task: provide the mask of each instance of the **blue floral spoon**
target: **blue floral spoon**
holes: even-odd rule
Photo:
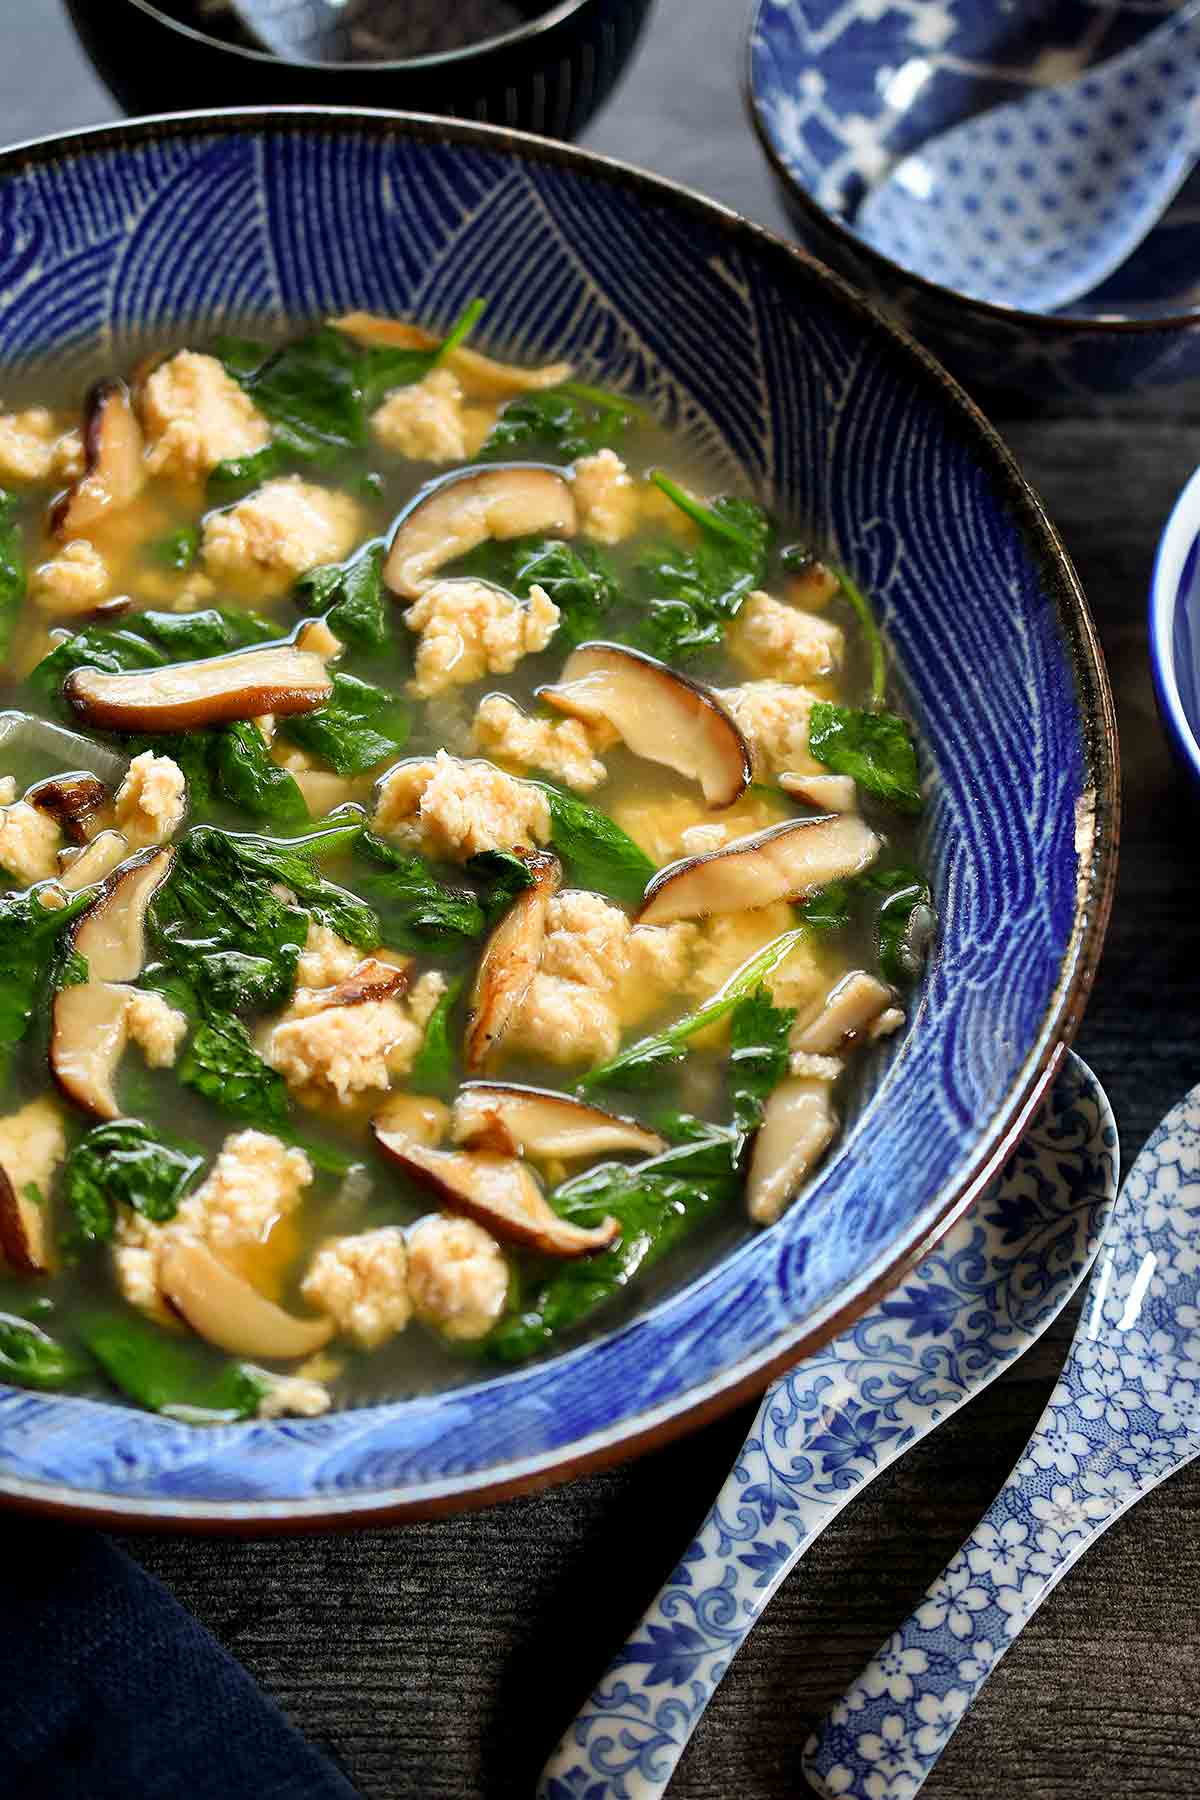
[[[855,228],[873,247],[919,274],[978,299],[1028,311],[1053,312],[1087,294],[1124,262],[1157,223],[1200,156],[1200,0],[1191,0],[1127,51],[1088,70],[1073,82],[1036,91],[1015,102],[989,110],[936,137],[897,164],[885,181],[868,191],[854,220]]]
[[[1024,1454],[980,1525],[927,1591],[924,1599],[837,1703],[804,1749],[804,1772],[819,1795],[858,1800],[908,1800],[919,1791],[955,1729],[992,1670],[1048,1593],[1113,1521],[1200,1452],[1200,1091],[1197,1086],[1169,1112],[1137,1157],[1123,1186],[1065,1368]]]
[[[691,1546],[558,1745],[542,1773],[538,1800],[648,1800],[664,1792],[680,1756],[731,1660],[788,1572],[855,1493],[989,1382],[1034,1342],[1066,1304],[1095,1253],[1116,1193],[1118,1149],[1107,1098],[1085,1065],[1071,1055],[1028,1132],[995,1184],[897,1291],[848,1331],[769,1389],[737,1462]]]

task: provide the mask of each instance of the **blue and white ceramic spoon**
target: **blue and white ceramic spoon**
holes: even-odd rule
[[[784,1577],[855,1493],[989,1382],[1035,1341],[1068,1301],[1094,1256],[1117,1190],[1117,1135],[1106,1096],[1085,1065],[1071,1055],[1029,1130],[996,1183],[895,1293],[768,1391],[738,1461],[683,1559],[549,1758],[538,1788],[539,1800],[648,1800],[663,1793],[688,1740],[730,1662]]]
[[[1126,260],[1159,220],[1200,156],[1200,0],[1191,0],[1123,54],[1094,67],[1069,84],[1037,90],[1020,100],[985,112],[936,137],[900,162],[885,180],[867,192],[854,220],[855,230],[876,249],[917,273],[983,301],[1028,311],[1051,312],[1067,306],[1096,287]]]
[[[1200,1453],[1200,1090],[1197,1086],[1169,1112],[1137,1157],[1122,1188],[1067,1363],[1025,1452],[982,1522],[926,1593],[925,1598],[838,1702],[804,1749],[804,1771],[818,1794],[845,1800],[908,1800],[917,1793],[990,1672],[1046,1596],[1103,1531],[1153,1488]]]

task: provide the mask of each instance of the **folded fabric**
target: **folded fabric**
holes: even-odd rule
[[[244,1671],[159,1583],[102,1537],[67,1527],[8,1520],[4,1520],[5,1554],[0,1574],[0,1792],[23,1800],[230,1800],[357,1800],[356,1791],[322,1754],[306,1742]]]

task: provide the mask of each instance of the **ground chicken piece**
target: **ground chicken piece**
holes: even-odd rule
[[[505,1049],[523,1049],[561,1065],[593,1064],[610,1059],[620,1046],[621,1025],[609,995],[576,982],[539,972],[533,977],[516,1018],[505,1037]]]
[[[416,461],[443,463],[463,461],[468,452],[463,412],[463,390],[456,376],[448,369],[436,368],[420,381],[392,392],[371,417],[371,428],[383,449]]]
[[[425,700],[452,687],[474,684],[490,673],[510,673],[524,656],[545,649],[558,625],[560,611],[540,586],[532,586],[527,604],[498,588],[476,580],[451,578],[435,581],[404,614],[405,624],[421,637],[415,653],[414,677],[408,684],[408,692]]]
[[[85,848],[66,847],[59,852],[59,877],[63,888],[69,893],[102,880],[129,854],[129,845],[123,834],[113,830],[101,831]]]
[[[163,843],[173,835],[183,820],[187,798],[186,780],[180,767],[172,758],[145,751],[134,757],[115,797],[115,822],[125,836],[130,850]]]
[[[15,777],[9,775],[0,777],[0,805],[9,805],[16,799],[16,784]]]
[[[592,455],[582,457],[574,465],[573,490],[579,516],[580,529],[587,536],[607,545],[619,543],[635,530],[639,521],[639,498],[637,489],[620,457],[611,448],[604,448]]]
[[[825,768],[808,753],[808,716],[817,697],[801,686],[773,680],[750,681],[737,687],[716,691],[716,696],[731,714],[750,746],[756,776],[760,779],[785,771],[800,773],[822,773]]]
[[[202,553],[206,573],[241,594],[264,597],[284,593],[301,574],[319,564],[338,561],[348,553],[362,533],[360,508],[351,497],[319,486],[295,475],[272,480],[232,507],[210,515],[204,525]]]
[[[844,633],[836,624],[780,602],[763,591],[754,591],[744,601],[725,639],[731,657],[754,674],[792,683],[829,675],[841,665],[844,652]]]
[[[333,632],[323,618],[314,618],[304,622],[296,634],[295,643],[298,649],[317,655],[327,663],[338,658],[344,651],[345,645]]]
[[[152,474],[178,476],[190,481],[200,481],[220,461],[251,455],[265,446],[271,437],[270,426],[242,388],[227,372],[217,357],[183,350],[158,366],[147,379],[141,392],[141,416],[147,439],[146,464]]]
[[[469,1219],[434,1213],[419,1220],[408,1235],[408,1277],[410,1297],[416,1316],[451,1340],[468,1341],[484,1337],[505,1309],[509,1280],[508,1266],[498,1243],[485,1229]]]
[[[778,901],[768,906],[747,911],[718,914],[706,920],[701,928],[690,984],[692,992],[701,999],[711,996],[750,957],[795,924],[793,909],[784,902]]]
[[[321,988],[335,985],[351,974],[363,960],[362,951],[344,940],[329,926],[311,920],[296,972],[296,988]]]
[[[313,758],[300,747],[277,742],[273,747],[272,755],[275,762],[291,775],[299,789],[311,816],[318,819],[326,816],[341,805],[361,800],[370,790],[370,778],[351,778],[340,776],[326,767],[317,766]]]
[[[433,970],[426,973],[406,998],[391,996],[350,1006],[332,1005],[308,1011],[310,989],[298,988],[291,1008],[263,1033],[259,1047],[264,1059],[283,1075],[289,1086],[301,1091],[312,1088],[332,1091],[340,1101],[368,1089],[387,1089],[393,1075],[407,1074],[423,1041],[426,1022],[446,987],[445,977]]]
[[[594,753],[594,745],[583,722],[575,719],[547,720],[530,717],[503,694],[491,694],[481,702],[473,725],[472,746],[495,760],[537,769],[579,792],[589,792],[607,779],[607,769]]]
[[[405,1328],[413,1312],[407,1284],[408,1262],[405,1235],[399,1227],[391,1226],[333,1240],[320,1248],[303,1280],[300,1293],[316,1310],[332,1315],[342,1333],[354,1339],[364,1349],[373,1349]]]
[[[41,609],[58,617],[73,617],[94,611],[111,593],[111,577],[105,560],[92,543],[85,539],[74,539],[66,544],[55,556],[34,569],[29,582],[30,597]]]
[[[40,1098],[29,1103],[13,1114],[0,1120],[0,1162],[15,1192],[19,1194],[30,1184],[35,1185],[43,1199],[49,1195],[54,1171],[66,1155],[66,1139],[62,1115],[53,1100]]]
[[[401,763],[383,777],[377,789],[373,828],[407,847],[437,859],[464,862],[481,851],[547,843],[552,829],[546,793],[534,785],[508,775],[485,762],[458,760],[439,750],[435,760]]]
[[[58,853],[63,841],[59,824],[49,812],[21,800],[0,807],[0,866],[23,887],[58,876]]]
[[[270,1373],[269,1382],[256,1408],[256,1417],[262,1420],[270,1420],[288,1416],[315,1417],[326,1413],[332,1405],[332,1397],[328,1388],[319,1381],[296,1376],[286,1376]],[[255,1371],[260,1379],[268,1375],[267,1371]]]
[[[69,435],[55,415],[45,408],[35,407],[19,413],[0,415],[0,482],[20,484],[43,484],[55,478],[67,479],[64,469],[70,460],[62,441]]]
[[[157,991],[134,989],[131,994],[126,1013],[126,1026],[129,1035],[141,1049],[147,1063],[153,1068],[173,1066],[179,1047],[188,1030],[188,1021],[185,1015],[174,1008]]]

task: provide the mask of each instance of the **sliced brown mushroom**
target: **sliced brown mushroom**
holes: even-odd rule
[[[85,472],[53,506],[50,522],[55,535],[65,541],[89,534],[108,512],[118,510],[134,499],[144,485],[143,437],[124,382],[106,378],[94,384],[85,402],[83,429]]]
[[[289,714],[308,712],[325,703],[332,693],[332,682],[319,655],[285,644],[144,670],[110,673],[91,668],[77,668],[67,677],[63,692],[81,718],[94,728],[130,732],[179,731],[230,721],[254,719],[266,713]]]
[[[790,1041],[794,1050],[816,1054],[833,1054],[852,1042],[894,1008],[895,992],[866,971],[858,970],[841,977],[809,1019],[793,1029]]]
[[[128,841],[123,833],[113,829],[99,832],[86,847],[77,851],[60,851],[61,872],[58,878],[60,886],[68,893],[76,892],[81,888],[104,879],[129,855]]]
[[[779,786],[790,795],[826,813],[848,813],[858,811],[857,787],[853,777],[833,774],[824,775],[784,772],[778,776]]]
[[[384,999],[402,992],[408,987],[411,966],[385,963],[373,957],[367,957],[340,982],[324,988],[307,990],[307,1009],[314,1011],[335,1007],[351,1006]]]
[[[799,899],[835,880],[847,879],[863,871],[877,856],[882,842],[857,814],[845,814],[790,821],[738,840],[724,848],[673,863],[659,872],[647,886],[638,922],[658,924],[765,906],[782,899]]]
[[[302,1358],[316,1353],[333,1337],[336,1327],[331,1317],[299,1319],[262,1295],[252,1284],[219,1260],[207,1246],[194,1239],[183,1238],[167,1247],[159,1264],[158,1284],[166,1300],[202,1338],[233,1355],[270,1359]]]
[[[431,1192],[444,1207],[465,1214],[503,1240],[555,1257],[576,1257],[607,1246],[620,1232],[619,1222],[610,1216],[590,1230],[572,1224],[556,1215],[528,1166],[517,1158],[480,1151],[435,1150],[402,1133],[390,1133],[376,1125],[372,1128],[379,1148],[413,1180]]]
[[[667,1149],[666,1141],[640,1123],[553,1090],[475,1080],[462,1086],[454,1100],[452,1134],[454,1142],[507,1154],[566,1159],[628,1150],[650,1156]]]
[[[498,362],[475,350],[460,345],[446,357],[446,365],[457,373],[475,398],[500,400],[517,393],[557,386],[571,377],[573,370],[571,363],[562,362],[530,368]],[[331,320],[334,327],[364,346],[434,350],[442,340],[424,328],[409,323],[359,311]]]
[[[521,892],[492,932],[481,958],[469,1005],[464,1058],[468,1073],[478,1073],[499,1043],[518,1010],[540,965],[545,937],[548,903],[562,880],[559,860],[547,852],[527,853],[525,858],[534,876],[534,885]]]
[[[28,791],[25,797],[29,803],[49,813],[57,820],[66,836],[79,845],[87,843],[90,835],[90,825],[97,813],[107,805],[111,797],[108,787],[91,773],[71,773],[45,780]]]
[[[145,958],[145,918],[152,896],[170,869],[174,853],[169,846],[143,855],[109,877],[92,907],[70,929],[72,948],[87,960],[89,981],[61,989],[54,999],[49,1054],[52,1073],[64,1092],[86,1110],[106,1119],[119,1116],[113,1082],[127,1039],[128,984],[141,972]]]
[[[709,807],[724,808],[734,803],[749,785],[752,775],[750,749],[733,719],[710,691],[649,655],[615,643],[588,643],[570,653],[558,683],[539,688],[538,697],[560,711],[592,724],[602,721],[611,726],[634,753],[699,782]]]
[[[489,539],[507,539],[528,535],[574,535],[577,528],[575,505],[568,482],[556,470],[536,465],[508,465],[459,473],[426,488],[402,517],[391,543],[383,576],[389,588],[404,599],[416,599],[443,564],[460,557]]]
[[[53,1253],[44,1207],[16,1188],[7,1171],[0,1166],[0,1260],[5,1260],[15,1270],[24,1274],[49,1273],[53,1266]]]
[[[830,1083],[805,1077],[786,1077],[769,1096],[754,1144],[746,1187],[746,1206],[751,1220],[764,1226],[774,1223],[794,1198],[799,1185],[825,1151],[837,1130],[838,1120],[832,1105]]]

